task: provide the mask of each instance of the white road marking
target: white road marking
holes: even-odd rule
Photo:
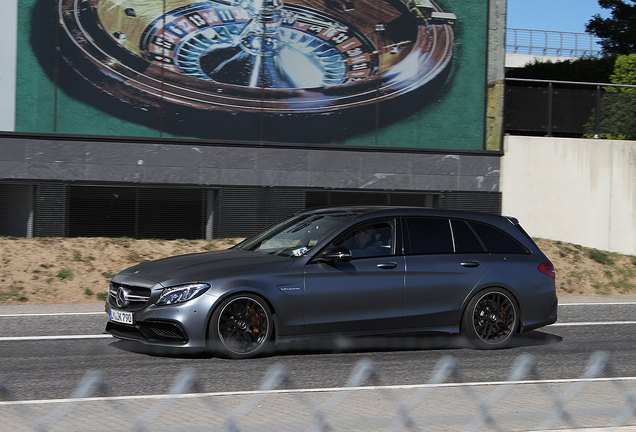
[[[554,324],[549,325],[548,327],[563,326],[582,326],[605,325],[631,325],[636,324],[636,321],[612,321],[610,322],[568,322],[560,323],[558,322]]]
[[[596,303],[559,303],[559,307],[564,306],[586,306],[590,305],[594,306],[603,305],[636,305],[636,302],[600,302]]]
[[[36,313],[14,314],[0,314],[0,318],[9,317],[32,317],[55,316],[64,316],[87,315],[108,315],[105,311],[103,312],[81,312],[59,313]]]
[[[0,406],[15,405],[40,404],[69,403],[105,401],[146,400],[171,399],[186,399],[225,396],[239,396],[262,395],[307,393],[342,392],[379,390],[408,390],[413,389],[436,388],[481,387],[488,386],[511,385],[562,384],[631,381],[636,381],[636,377],[614,377],[612,378],[591,378],[509,381],[475,382],[428,384],[396,385],[378,386],[343,387],[321,388],[287,389],[243,391],[199,393],[140,395],[97,397],[35,400],[13,401],[0,401]]]
[[[99,334],[97,335],[70,335],[48,336],[33,336],[11,337],[0,337],[0,341],[27,341],[50,340],[60,340],[83,339],[113,338],[110,334]]]

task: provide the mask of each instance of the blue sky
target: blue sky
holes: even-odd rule
[[[512,28],[573,32],[584,32],[586,24],[594,14],[599,13],[604,17],[608,17],[609,13],[598,5],[598,0],[507,0],[507,27]]]

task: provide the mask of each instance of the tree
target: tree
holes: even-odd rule
[[[622,55],[617,57],[614,67],[614,72],[610,77],[612,84],[636,85],[636,53],[628,55]],[[625,91],[634,92],[634,88],[626,88]]]
[[[636,0],[599,0],[599,4],[602,8],[611,10],[611,16],[608,18],[602,18],[599,14],[595,14],[586,26],[586,31],[602,39],[600,43],[605,54],[627,54],[636,53]]]

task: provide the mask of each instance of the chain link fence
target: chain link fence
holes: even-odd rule
[[[98,373],[86,374],[71,399],[61,400],[21,401],[10,389],[10,384],[0,379],[0,431],[132,431],[136,432],[157,431],[276,431],[476,431],[543,430],[591,428],[606,430],[636,430],[636,404],[635,377],[616,378],[608,353],[599,352],[590,357],[584,376],[578,379],[546,380],[538,375],[535,357],[525,354],[518,357],[511,368],[506,381],[487,383],[470,383],[465,381],[455,360],[450,357],[442,357],[430,373],[427,384],[394,386],[383,385],[371,360],[362,360],[354,367],[344,387],[320,389],[298,389],[283,366],[274,366],[265,374],[259,390],[229,393],[203,393],[199,391],[204,379],[191,370],[180,372],[167,395],[117,397],[110,394],[107,379]],[[483,367],[498,367],[494,364]]]

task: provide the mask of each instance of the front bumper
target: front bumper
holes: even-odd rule
[[[109,320],[106,326],[106,332],[119,339],[137,341],[149,345],[166,347],[203,349],[207,348],[208,327],[211,314],[217,297],[206,293],[195,299],[179,304],[163,306],[149,305],[140,310],[132,311],[134,320],[132,325],[120,323]],[[120,310],[115,306],[111,305],[107,300],[105,307],[108,314],[111,309]]]

